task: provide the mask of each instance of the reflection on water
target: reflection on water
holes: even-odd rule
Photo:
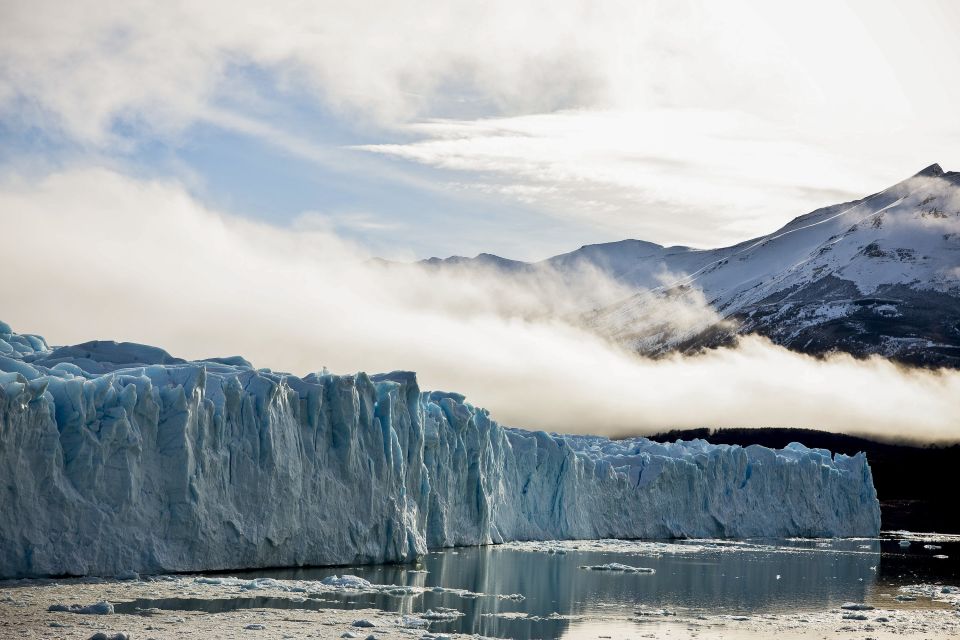
[[[930,578],[909,573],[941,570],[954,571],[953,561],[931,560],[920,544],[904,551],[891,541],[837,540],[828,542],[797,541],[760,544],[743,549],[707,548],[691,553],[644,555],[599,551],[569,551],[563,555],[500,547],[463,548],[430,553],[417,565],[397,565],[269,570],[230,575],[284,579],[318,580],[331,575],[356,574],[374,583],[460,589],[487,595],[468,599],[454,593],[426,592],[414,595],[362,594],[353,595],[331,594],[299,601],[285,598],[264,598],[140,600],[115,606],[118,612],[133,613],[138,608],[197,610],[213,612],[245,607],[282,608],[372,608],[414,614],[446,607],[465,613],[456,620],[433,622],[431,632],[459,632],[501,637],[562,638],[577,620],[631,619],[641,610],[667,609],[671,611],[738,614],[827,609],[848,601],[865,601],[875,593],[881,573],[885,589],[903,572],[904,579]],[[600,565],[614,562],[653,568],[657,573],[645,574],[583,570],[582,565]],[[492,597],[522,593],[523,601]],[[894,573],[882,570],[888,559]]]

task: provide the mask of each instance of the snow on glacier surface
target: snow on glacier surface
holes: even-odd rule
[[[186,362],[152,346],[101,341],[52,349],[38,336],[18,334],[0,324],[0,577],[183,571],[410,560],[432,547],[553,539],[713,537],[863,536],[878,534],[881,519],[870,469],[862,453],[851,457],[793,444],[782,450],[709,444],[701,440],[660,444],[641,437],[615,441],[600,437],[550,434],[503,427],[458,394],[420,391],[414,373],[298,376],[256,369],[241,357]]]

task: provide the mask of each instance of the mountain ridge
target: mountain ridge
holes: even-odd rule
[[[822,207],[797,217],[768,234],[723,247],[708,249],[664,245],[635,239],[593,244],[537,262],[516,261],[485,253],[473,258],[434,258],[420,263],[432,268],[491,268],[508,275],[546,268],[564,275],[587,268],[595,270],[635,293],[611,305],[584,310],[584,322],[592,329],[650,356],[677,349],[689,351],[725,344],[746,333],[759,333],[788,348],[818,356],[837,350],[859,356],[880,355],[914,365],[960,367],[960,172],[945,171],[936,162],[888,188],[856,200]],[[650,292],[659,295],[701,295],[724,322],[656,344],[647,335],[636,335],[622,323],[643,315],[651,303]]]

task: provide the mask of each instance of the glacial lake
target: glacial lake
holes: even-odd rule
[[[375,584],[419,587],[417,595],[369,594],[325,594],[321,597],[297,599],[256,597],[139,599],[115,604],[117,613],[133,613],[145,609],[204,611],[214,613],[243,608],[322,609],[376,609],[410,615],[449,610],[463,613],[454,619],[433,621],[430,633],[468,633],[507,638],[569,638],[626,637],[652,631],[674,615],[693,620],[699,615],[749,616],[825,610],[849,602],[908,607],[919,603],[895,601],[898,586],[922,583],[957,584],[960,573],[960,543],[955,539],[934,541],[938,549],[924,548],[930,542],[918,541],[902,547],[897,536],[882,539],[737,541],[592,541],[520,544],[443,550],[427,554],[418,564],[261,570],[223,574],[246,579],[321,580],[330,576],[357,575]],[[587,569],[612,563],[654,570],[650,573]],[[452,592],[431,592],[432,587],[465,590],[482,596],[468,597]],[[524,599],[505,597],[520,593]]]

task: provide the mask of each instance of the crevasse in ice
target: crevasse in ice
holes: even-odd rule
[[[661,444],[642,438],[620,440],[525,431],[502,426],[459,394],[421,391],[413,373],[296,376],[255,369],[241,357],[186,362],[156,347],[104,341],[51,349],[41,337],[17,334],[0,322],[0,577],[183,571],[410,560],[430,548],[517,540],[602,538],[854,536],[878,534],[881,519],[870,469],[862,453],[851,457],[793,444],[782,450],[709,444],[701,440]]]

